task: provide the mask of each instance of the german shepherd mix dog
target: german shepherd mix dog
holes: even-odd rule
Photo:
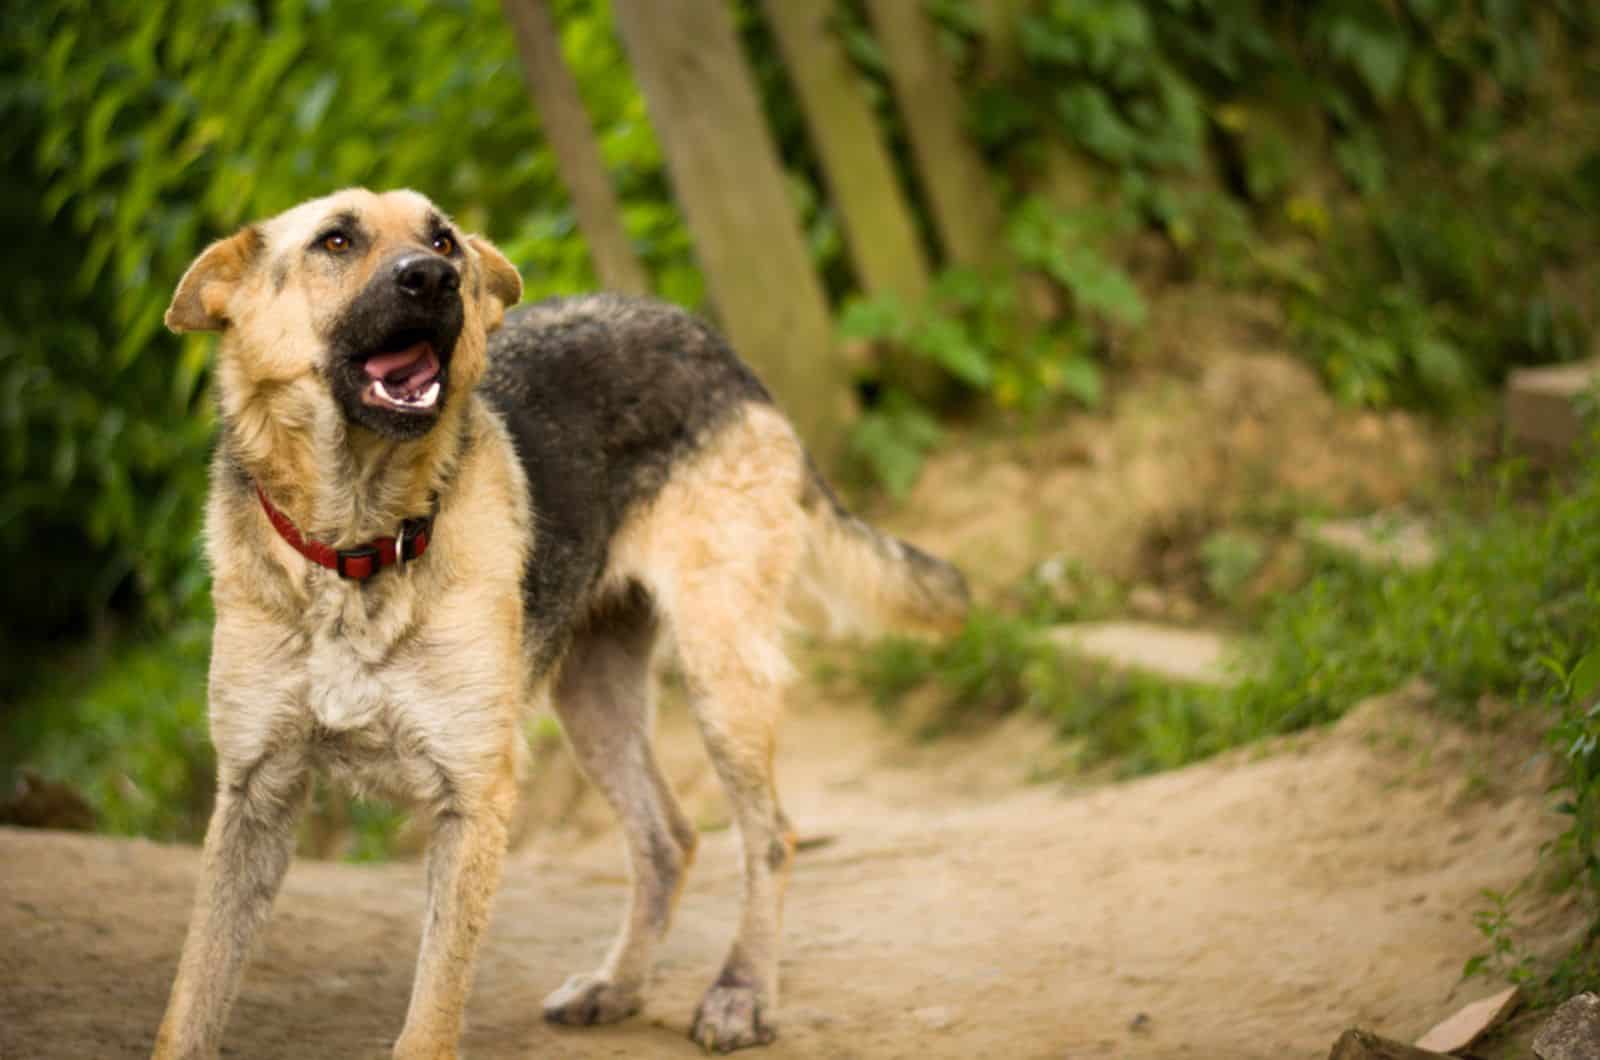
[[[625,834],[633,888],[617,939],[599,969],[572,977],[543,1002],[547,1019],[571,1025],[615,1021],[636,1012],[697,842],[652,753],[652,659],[659,642],[675,645],[704,742],[732,805],[743,847],[744,907],[729,954],[697,1009],[690,1036],[706,1048],[726,1051],[774,1039],[780,906],[794,842],[773,787],[774,731],[786,667],[780,633],[791,596],[809,595],[864,619],[941,631],[960,624],[968,597],[959,571],[867,526],[844,512],[759,380],[703,322],[664,304],[605,295],[547,301],[507,314],[522,294],[518,273],[490,243],[461,232],[421,194],[350,189],[300,206],[208,247],[183,276],[165,320],[174,331],[220,330],[215,374],[222,426],[212,469],[206,535],[216,612],[208,708],[220,774],[195,907],[155,1056],[216,1057],[247,954],[284,875],[313,768],[323,767],[358,786],[414,799],[433,822],[426,867],[427,909],[411,998],[395,1057],[454,1058],[476,950],[499,878],[513,803],[522,711],[550,696],[580,765],[617,811]]]

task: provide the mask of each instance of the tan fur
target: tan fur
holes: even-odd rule
[[[967,603],[965,588],[941,569],[921,570],[907,558],[907,545],[848,515],[819,502],[808,508],[807,554],[796,585],[794,608],[806,616],[807,625],[819,626],[834,634],[900,631],[946,636],[958,631],[966,619]]]
[[[793,429],[770,404],[739,406],[673,466],[659,492],[624,518],[565,653],[548,673],[534,672],[520,587],[538,532],[523,471],[504,426],[471,387],[485,369],[487,335],[521,294],[515,270],[484,240],[468,237],[460,270],[466,321],[450,367],[452,394],[433,429],[415,441],[392,441],[347,423],[320,364],[331,323],[387,255],[410,248],[430,204],[416,193],[351,190],[301,206],[206,249],[180,283],[167,319],[175,329],[221,329],[216,372],[223,436],[214,465],[206,531],[217,617],[210,680],[210,723],[220,774],[196,904],[155,1056],[215,1057],[249,949],[289,862],[295,817],[308,794],[310,770],[322,767],[358,787],[415,801],[431,818],[427,917],[409,1007],[395,1057],[454,1058],[476,950],[498,884],[520,753],[517,718],[528,703],[552,698],[578,761],[620,816],[634,885],[621,930],[600,969],[571,979],[544,1001],[548,1019],[587,1025],[636,1012],[695,850],[695,837],[651,750],[651,661],[664,643],[676,648],[709,754],[732,804],[743,846],[745,909],[722,969],[699,1005],[691,1034],[706,1047],[724,1050],[773,1040],[781,902],[795,845],[771,775],[782,684],[789,672],[781,637],[792,588],[806,567],[839,560],[885,611],[945,624],[959,606],[908,575],[883,571],[898,543],[867,548],[864,525],[818,503],[817,486]],[[306,536],[343,548],[369,540],[440,503],[427,555],[359,586],[307,561],[271,528],[253,493],[257,484]],[[324,270],[303,249],[337,211],[355,211],[378,236],[358,269]]]
[[[455,394],[432,431],[416,441],[389,441],[348,426],[322,379],[319,358],[331,317],[364,283],[379,260],[416,239],[417,218],[431,206],[419,195],[355,190],[307,204],[208,249],[180,284],[168,321],[176,328],[221,327],[216,376],[224,433],[206,519],[217,618],[210,685],[211,731],[219,762],[218,800],[206,841],[203,878],[172,997],[155,1048],[157,1057],[214,1056],[251,940],[287,865],[295,815],[304,801],[310,768],[321,765],[360,787],[412,799],[432,815],[436,826],[429,854],[429,913],[411,1006],[396,1057],[453,1057],[475,948],[497,881],[515,789],[516,720],[530,695],[522,655],[521,571],[532,539],[523,476],[501,424],[470,391],[485,366],[486,329],[521,292],[513,271],[487,243],[471,240],[463,269],[466,321],[451,367]],[[227,460],[234,459],[306,535],[342,547],[392,533],[403,518],[426,513],[435,491],[442,503],[426,560],[358,586],[304,560],[270,527],[250,491],[227,486]],[[327,216],[341,209],[357,210],[378,236],[365,262],[336,283],[297,257]]]

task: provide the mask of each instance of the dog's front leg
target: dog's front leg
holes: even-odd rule
[[[216,803],[204,841],[201,878],[178,972],[154,1050],[156,1060],[186,1060],[215,1057],[251,943],[268,914],[291,857],[296,815],[305,800],[308,784],[307,764],[298,752],[281,751],[247,763],[220,764]]]
[[[499,882],[515,791],[509,752],[490,790],[473,797],[457,794],[436,815],[427,857],[427,906],[419,959],[404,1028],[394,1048],[395,1060],[454,1060],[475,954]]]

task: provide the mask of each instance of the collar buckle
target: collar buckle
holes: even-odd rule
[[[402,567],[422,554],[428,546],[432,528],[433,516],[411,517],[402,522],[395,540],[395,550],[396,564]]]

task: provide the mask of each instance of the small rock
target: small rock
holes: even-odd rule
[[[1352,1028],[1344,1032],[1336,1042],[1329,1055],[1329,1060],[1449,1060],[1446,1055],[1419,1048],[1379,1036],[1370,1032]]]
[[[1302,527],[1301,534],[1308,540],[1327,549],[1348,555],[1369,566],[1418,569],[1432,565],[1437,556],[1437,546],[1429,531],[1420,523],[1395,515],[1381,513],[1367,517],[1329,521]]]
[[[1430,1030],[1415,1043],[1418,1047],[1444,1053],[1454,1053],[1468,1048],[1485,1033],[1506,1018],[1520,1002],[1520,989],[1514,986],[1465,1006]]]
[[[914,1010],[910,1014],[928,1029],[936,1032],[948,1029],[955,1021],[955,1015],[948,1006],[931,1006]]]
[[[1047,634],[1063,649],[1081,658],[1120,670],[1141,672],[1171,681],[1203,685],[1226,686],[1237,682],[1237,676],[1226,663],[1237,646],[1228,636],[1216,632],[1186,629],[1134,621],[1109,621],[1076,623],[1055,627]]]
[[[7,798],[0,798],[0,824],[24,827],[84,831],[92,831],[96,823],[95,811],[85,798],[70,785],[44,777],[33,769],[25,767],[19,773],[14,792]]]
[[[1533,1040],[1532,1047],[1535,1054],[1541,1060],[1600,1060],[1600,995],[1591,992],[1577,995],[1558,1007]]]
[[[1505,395],[1506,430],[1512,444],[1522,450],[1547,460],[1565,457],[1584,439],[1586,431],[1579,403],[1595,385],[1600,372],[1600,362],[1592,361],[1515,369],[1507,381]]]
[[[1139,1012],[1133,1017],[1128,1026],[1129,1030],[1135,1032],[1148,1031],[1151,1021],[1151,1019],[1147,1013]]]

